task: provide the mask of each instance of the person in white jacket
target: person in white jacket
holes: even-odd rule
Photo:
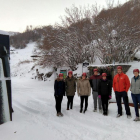
[[[135,109],[136,119],[135,117],[134,121],[140,121],[139,114],[140,99],[140,82],[139,69],[135,69],[133,70],[134,76],[131,80],[131,84],[130,88],[131,94]]]

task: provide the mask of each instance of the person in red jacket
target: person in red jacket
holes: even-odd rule
[[[131,114],[129,106],[128,96],[127,93],[130,87],[130,83],[129,79],[127,75],[123,73],[122,68],[121,66],[118,66],[117,69],[118,74],[116,74],[113,80],[113,88],[115,93],[117,105],[118,107],[118,113],[117,117],[123,116],[122,115],[122,107],[121,102],[122,104],[121,100],[123,97],[123,101],[124,103],[127,116],[127,118],[131,118]]]

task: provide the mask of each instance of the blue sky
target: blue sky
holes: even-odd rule
[[[98,5],[100,5],[106,8],[106,1],[109,1],[107,0],[0,0],[0,30],[11,31],[16,31],[20,32],[24,31],[27,25],[34,25],[32,26],[44,25],[53,24],[60,21],[60,16],[65,14],[65,8],[68,7],[68,8],[72,6],[72,4],[75,4],[77,6],[81,5],[81,6],[94,4],[96,1]],[[120,3],[122,3],[126,2],[126,0],[120,0]],[[119,0],[113,0],[116,2]]]

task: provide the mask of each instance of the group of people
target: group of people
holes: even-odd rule
[[[131,118],[131,114],[129,104],[128,95],[127,93],[130,87],[130,89],[132,98],[134,105],[136,116],[137,117],[133,120],[136,121],[140,121],[139,115],[140,95],[140,79],[139,72],[138,68],[133,70],[134,76],[131,80],[131,85],[127,75],[123,73],[122,67],[118,65],[117,69],[117,73],[114,77],[113,82],[107,79],[107,75],[106,73],[102,73],[102,75],[99,75],[98,68],[93,70],[94,74],[88,79],[86,73],[83,73],[81,78],[77,81],[76,85],[76,80],[73,75],[73,71],[69,71],[67,77],[64,81],[63,76],[61,72],[58,77],[55,81],[54,88],[55,92],[54,95],[56,103],[56,106],[57,116],[63,116],[62,112],[61,111],[61,105],[63,98],[64,97],[66,92],[66,95],[68,100],[67,103],[67,108],[65,109],[69,110],[73,108],[73,100],[77,89],[77,93],[79,97],[80,96],[81,103],[80,104],[80,113],[84,113],[87,111],[88,103],[88,98],[91,94],[91,89],[92,87],[92,92],[93,98],[94,108],[93,112],[97,112],[97,102],[98,104],[99,113],[103,111],[103,115],[107,116],[108,114],[108,105],[109,101],[112,97],[112,86],[115,93],[116,100],[118,108],[118,111],[117,118],[122,116],[122,98],[124,99],[123,100],[126,112],[127,118]],[[83,105],[85,101],[85,105],[83,110]]]

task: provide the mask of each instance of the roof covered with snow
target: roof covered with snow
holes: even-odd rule
[[[5,31],[0,30],[0,34],[3,35],[9,35],[9,33]]]
[[[120,63],[122,64],[118,63],[120,64],[108,64],[96,65],[90,65],[87,67],[97,67],[95,66],[100,67],[113,66],[123,65],[127,65],[129,64]]]

